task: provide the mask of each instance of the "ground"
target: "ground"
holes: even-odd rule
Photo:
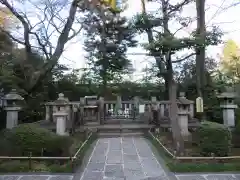
[[[156,157],[153,152],[144,138],[133,137],[135,138],[129,137],[131,138],[109,138],[107,139],[103,138],[98,140],[91,154],[88,162],[82,174],[53,174],[49,175],[37,174],[30,174],[24,175],[25,174],[16,175],[7,174],[9,175],[0,175],[0,180],[115,180],[174,180],[240,180],[240,174],[174,174],[168,177],[169,174],[163,166],[158,162]]]
[[[162,167],[158,162],[150,147],[148,145],[144,138],[129,138],[119,138],[99,139],[91,155],[87,166],[85,169],[81,179],[82,180],[96,179],[97,180],[104,179],[108,180],[113,179],[122,179],[137,180],[149,177],[157,177],[163,180],[169,180],[165,172]]]

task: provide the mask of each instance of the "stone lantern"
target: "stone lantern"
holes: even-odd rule
[[[4,101],[5,99],[5,109],[7,113],[6,126],[7,129],[11,129],[17,126],[18,124],[18,113],[21,109],[21,103],[24,99],[23,97],[18,94],[17,93],[16,89],[12,89],[8,94],[7,93],[3,99]]]
[[[54,103],[55,108],[56,106],[56,110],[53,114],[53,115],[56,120],[56,133],[59,135],[68,135],[67,130],[66,132],[67,126],[67,117],[68,115],[67,108],[69,104],[68,100],[65,98],[63,93],[60,93],[58,98]]]
[[[221,101],[220,106],[223,110],[223,119],[224,125],[228,126],[229,127],[235,127],[235,110],[237,107],[237,106],[234,102],[235,97],[236,99],[236,93],[232,91],[234,90],[231,88],[227,88],[227,91],[222,93],[218,96],[217,96],[220,100]]]
[[[188,137],[190,134],[188,130],[188,125],[189,117],[190,111],[189,113],[190,105],[193,102],[189,100],[185,97],[185,93],[181,91],[180,96],[178,99],[179,103],[178,101],[178,120],[181,131],[182,136],[184,137]]]

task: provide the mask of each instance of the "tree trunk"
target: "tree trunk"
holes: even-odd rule
[[[169,49],[168,52],[165,53],[166,67],[166,78],[167,76],[165,83],[168,82],[168,87],[170,106],[169,116],[171,125],[172,133],[173,140],[175,148],[177,155],[183,155],[184,153],[184,143],[183,138],[181,134],[181,130],[178,121],[178,113],[177,96],[176,98],[177,90],[176,83],[175,83],[173,75],[173,70],[171,58],[171,49]],[[169,33],[169,29],[168,25],[169,21],[167,10],[168,6],[168,1],[162,1],[162,5],[163,23],[164,35],[166,36],[170,35]]]
[[[196,48],[196,74],[197,90],[198,96],[204,98],[204,89],[206,82],[205,63],[205,47],[206,46],[202,45]],[[200,39],[201,44],[204,44],[205,42],[206,31],[205,26],[205,0],[196,0],[197,19],[197,35]]]
[[[180,154],[180,156],[184,155],[184,141],[182,137],[181,132],[178,121],[178,117],[177,112],[178,112],[177,99],[176,95],[177,93],[177,88],[176,84],[172,78],[172,81],[169,82],[169,88],[170,106],[170,110],[169,114],[171,123],[172,133],[172,134],[174,145],[176,151],[176,155],[179,156]]]

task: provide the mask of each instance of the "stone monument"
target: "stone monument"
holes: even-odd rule
[[[223,121],[224,125],[228,126],[229,127],[235,127],[235,110],[237,107],[237,106],[234,102],[235,97],[236,99],[236,94],[233,90],[233,88],[229,87],[227,89],[226,87],[226,92],[221,93],[218,97],[219,98],[221,102],[220,106],[223,110]]]
[[[7,113],[6,123],[6,127],[7,129],[11,129],[17,126],[18,124],[18,113],[21,109],[21,105],[18,103],[24,100],[25,99],[18,94],[17,93],[16,89],[12,89],[8,94],[7,93],[3,99],[4,100],[5,100],[6,105],[5,109]]]

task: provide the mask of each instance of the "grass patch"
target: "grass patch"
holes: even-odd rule
[[[157,140],[150,136],[152,135],[148,134],[147,133],[146,137],[153,145],[157,150],[159,154],[163,159],[165,161],[166,165],[172,173],[173,172],[182,172],[180,173],[187,172],[233,172],[240,171],[240,162],[205,162],[207,163],[199,162],[181,162],[174,159],[167,153],[157,141]]]

